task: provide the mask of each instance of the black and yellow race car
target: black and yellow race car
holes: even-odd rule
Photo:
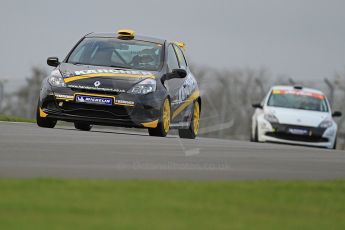
[[[62,62],[56,57],[47,58],[47,64],[56,68],[43,81],[37,108],[37,123],[39,127],[53,128],[59,120],[73,122],[76,128],[80,130],[89,131],[93,125],[105,125],[142,128],[148,128],[150,136],[166,136],[170,128],[178,129],[180,138],[194,138],[198,135],[201,106],[201,98],[196,80],[190,70],[184,52],[185,44],[181,42],[176,42],[141,36],[136,36],[133,30],[120,30],[116,33],[89,33],[79,41]]]

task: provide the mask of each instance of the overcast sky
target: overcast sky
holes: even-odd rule
[[[17,82],[30,75],[30,67],[34,65],[45,66],[47,56],[57,56],[63,59],[67,53],[82,36],[89,32],[111,32],[121,28],[131,28],[140,34],[185,41],[187,45],[187,51],[190,61],[198,65],[205,65],[217,68],[237,68],[246,67],[257,68],[266,67],[274,74],[287,74],[296,79],[301,78],[311,80],[319,80],[324,77],[333,76],[335,72],[345,70],[345,0],[250,0],[198,1],[176,0],[172,1],[160,0],[96,1],[49,0],[35,1],[1,0],[0,7],[0,79],[13,79]]]

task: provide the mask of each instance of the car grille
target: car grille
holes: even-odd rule
[[[272,126],[275,131],[273,132],[267,132],[266,135],[272,137],[280,139],[291,140],[291,141],[312,142],[327,142],[330,140],[327,138],[322,137],[323,134],[325,130],[324,128],[312,127],[300,126],[283,124],[279,124],[273,123]],[[295,129],[302,129],[307,130],[307,134],[305,135],[292,134],[289,131],[290,128]]]
[[[69,102],[64,102],[62,107],[59,108],[62,109],[62,112],[68,114],[78,116],[91,117],[95,118],[114,119],[121,119],[126,120],[126,119],[130,120],[130,116],[132,112],[132,107],[118,106],[94,105],[85,104],[81,103]]]
[[[101,93],[103,95],[108,95],[115,96],[121,94],[118,92],[111,92],[107,91],[95,90],[83,89],[75,88],[71,88],[72,91],[80,93],[84,93],[99,94]]]

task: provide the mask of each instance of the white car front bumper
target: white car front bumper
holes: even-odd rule
[[[257,123],[258,141],[261,142],[273,142],[300,145],[328,148],[333,148],[336,138],[337,127],[333,126],[328,128],[320,135],[314,135],[311,131],[310,135],[298,135],[289,133],[285,131],[275,129],[270,123],[263,118],[259,118]],[[278,126],[289,126],[288,124],[280,125]],[[310,128],[313,130],[318,130],[318,128]]]

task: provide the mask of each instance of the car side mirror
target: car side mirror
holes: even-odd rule
[[[164,81],[176,78],[185,78],[187,75],[187,71],[183,69],[173,69],[172,72],[165,74],[162,78],[162,82],[164,82]]]
[[[175,78],[185,78],[187,75],[187,71],[184,69],[173,69],[172,72],[173,75],[175,75]]]
[[[259,103],[255,103],[257,104],[252,104],[253,109],[254,108],[257,108],[261,109],[264,107]]]
[[[56,67],[60,64],[59,59],[56,57],[48,57],[47,59],[47,63],[49,66]]]
[[[341,117],[342,116],[342,112],[338,111],[336,111],[332,113],[332,117]]]

